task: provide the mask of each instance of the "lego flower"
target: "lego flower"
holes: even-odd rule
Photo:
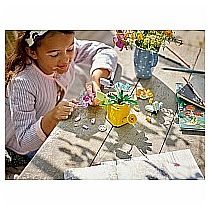
[[[172,30],[165,30],[164,33],[167,37],[172,37],[173,35],[173,34]]]
[[[139,41],[143,40],[143,34],[141,32],[137,34],[137,40]]]
[[[82,98],[82,102],[83,108],[87,108],[89,106],[87,105],[92,105],[92,100],[90,96],[88,95],[84,95]]]
[[[116,36],[114,36],[113,40],[115,45],[120,48],[121,51],[125,46],[125,43],[120,39]]]
[[[177,44],[181,45],[182,41],[177,39],[174,34],[175,33],[171,30],[117,30],[113,40],[114,40],[115,45],[120,48],[121,52],[124,48],[127,49],[133,49],[133,47],[137,47],[143,49],[158,52],[160,48],[161,47],[165,48],[164,47],[171,42],[177,43]]]

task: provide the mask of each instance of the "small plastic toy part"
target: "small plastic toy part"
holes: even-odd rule
[[[98,130],[102,132],[105,132],[107,129],[106,125],[101,124],[101,125],[98,126]]]
[[[76,122],[80,121],[81,120],[81,116],[79,115],[73,120]]]
[[[78,123],[74,123],[74,127],[78,127]]]
[[[152,104],[154,99],[154,95],[152,91],[149,89],[142,88],[138,88],[137,90],[136,88],[136,94],[137,98],[144,99],[142,100],[148,99],[149,104]]]
[[[136,105],[132,108],[137,112],[141,111],[140,110],[139,106],[137,105]]]
[[[89,128],[87,125],[83,125],[82,128],[86,130],[90,129]]]
[[[137,120],[137,118],[134,114],[130,114],[130,105],[126,104],[121,105],[117,104],[107,105],[107,118],[112,125],[118,127],[123,125],[127,123],[131,124],[135,124]]]
[[[146,111],[157,114],[160,110],[162,107],[163,103],[161,102],[156,101],[154,102],[150,105],[146,105],[145,108]]]
[[[100,78],[100,84],[105,86],[106,88],[110,88],[114,87],[113,80],[110,79]]]
[[[96,120],[97,119],[93,118],[91,120],[91,124],[95,124]]]
[[[151,117],[147,116],[146,117],[146,121],[150,123],[151,123]]]
[[[137,118],[135,114],[130,114],[127,116],[127,120],[129,124],[135,124],[137,122]]]

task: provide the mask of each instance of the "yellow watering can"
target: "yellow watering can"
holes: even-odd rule
[[[105,106],[107,111],[107,116],[106,116],[109,122],[114,126],[118,127],[123,125],[127,123],[131,124],[135,124],[137,122],[137,118],[135,114],[130,114],[131,107],[130,109],[130,104],[109,104]],[[106,94],[103,93],[98,91],[96,94],[96,98],[100,101],[101,101],[101,105],[102,104],[108,100]]]
[[[118,127],[123,125],[127,123],[131,124],[135,124],[137,122],[137,118],[135,114],[130,114],[130,105],[128,104],[123,104],[121,105],[117,104],[107,105],[107,118],[112,125]]]

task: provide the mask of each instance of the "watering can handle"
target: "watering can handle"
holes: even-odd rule
[[[155,52],[151,52],[152,54],[152,61],[151,66],[154,67],[157,65],[158,59],[158,54]]]
[[[128,123],[133,125],[137,122],[137,118],[135,114],[129,114],[127,117],[127,121]]]

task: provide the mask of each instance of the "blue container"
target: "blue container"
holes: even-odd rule
[[[158,61],[158,56],[156,52],[152,51],[145,50],[140,48],[135,48],[134,55],[134,64],[136,76],[139,79],[150,79],[152,76],[152,68],[156,66]]]

